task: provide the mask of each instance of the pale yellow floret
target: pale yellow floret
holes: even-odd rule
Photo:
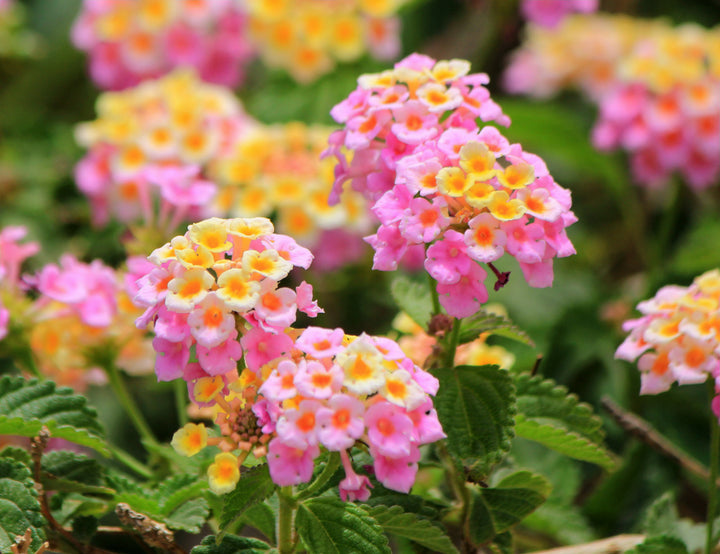
[[[205,403],[210,402],[215,396],[221,392],[225,384],[221,376],[216,376],[200,377],[195,383],[193,389],[194,397],[198,402]]]
[[[451,197],[462,197],[465,193],[472,185],[474,181],[460,168],[456,167],[443,167],[437,174],[435,178],[438,189],[441,193]]]
[[[239,463],[236,456],[228,452],[224,452],[216,455],[214,463],[209,466],[207,472],[210,489],[217,494],[225,494],[234,490],[240,479]]]
[[[257,275],[263,276],[274,280],[279,281],[288,275],[293,266],[291,262],[282,258],[276,250],[269,249],[261,252],[250,250],[245,251],[242,256],[242,269],[254,279]]]
[[[228,307],[240,312],[248,311],[254,307],[259,297],[260,285],[255,281],[248,279],[247,275],[242,269],[232,268],[222,273],[218,279],[218,289],[216,293],[219,298],[223,300]]]
[[[196,248],[175,249],[176,258],[184,268],[209,268],[213,266],[215,259],[211,251],[199,244]]]
[[[512,190],[523,188],[534,181],[535,178],[534,169],[532,165],[525,163],[516,163],[505,168],[504,171],[498,171],[496,175],[498,180],[502,186]]]
[[[490,183],[484,182],[476,182],[466,191],[465,196],[466,201],[472,206],[476,208],[481,209],[488,206],[496,190]]]
[[[207,444],[207,430],[203,423],[198,424],[188,423],[174,433],[171,444],[175,451],[184,456],[193,456],[202,450]]]
[[[215,253],[224,252],[231,248],[231,244],[227,239],[227,231],[224,220],[219,218],[210,218],[188,226],[188,235],[190,240],[206,249],[207,251]]]
[[[227,220],[228,234],[243,238],[254,239],[274,233],[274,228],[272,223],[269,219],[261,217],[254,217],[250,218],[236,218]]]
[[[378,349],[365,338],[359,338],[352,341],[347,348],[336,357],[336,362],[344,371],[343,385],[351,392],[355,394],[368,395],[378,391],[385,381],[386,370],[384,369],[383,358]]]
[[[363,30],[360,21],[356,15],[352,14],[336,17],[330,29],[329,38],[329,45],[330,49],[340,61],[349,61],[359,58],[365,48]]]
[[[438,61],[430,72],[433,79],[441,83],[451,82],[469,73],[471,66],[469,61],[458,59],[453,59],[451,60],[444,60]]]
[[[168,291],[165,301],[168,308],[180,312],[190,312],[194,306],[196,304],[204,299],[211,287],[214,285],[215,281],[210,273],[203,269],[191,269],[184,272],[181,277],[176,277],[168,283]]]
[[[497,219],[503,221],[517,220],[524,215],[526,209],[524,204],[520,201],[515,199],[510,199],[508,195],[505,191],[495,191],[490,196],[487,203],[487,207],[491,214]]]
[[[379,88],[388,88],[394,85],[397,81],[396,72],[398,70],[386,70],[379,73],[361,75],[358,79],[359,86],[366,89]]]
[[[496,161],[494,153],[490,151],[486,144],[474,140],[463,145],[459,152],[460,159],[459,163],[460,167],[473,177],[474,181],[487,181],[494,177],[497,172],[494,168]]]

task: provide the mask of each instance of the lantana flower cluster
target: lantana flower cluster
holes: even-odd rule
[[[221,188],[212,205],[214,214],[238,217],[269,217],[274,213],[278,231],[290,235],[313,251],[315,258],[314,265],[323,269],[334,268],[358,258],[365,251],[360,237],[370,229],[370,221],[364,199],[359,193],[345,194],[338,205],[328,206],[327,199],[333,184],[333,160],[319,158],[326,145],[331,129],[320,126],[307,126],[301,123],[290,123],[285,125],[256,126],[241,136],[209,165],[208,175]]]
[[[515,55],[505,77],[507,90],[546,97],[564,87],[579,87],[600,105],[600,117],[593,130],[593,142],[600,149],[622,148],[629,152],[634,176],[638,182],[650,186],[662,185],[676,171],[695,189],[705,188],[716,182],[720,172],[720,29],[707,30],[695,25],[670,26],[667,22],[638,20],[622,16],[570,16],[555,30],[530,28],[526,42]]]
[[[575,251],[564,230],[576,220],[571,208],[570,192],[556,183],[539,157],[523,151],[520,144],[512,144],[493,126],[478,127],[477,120],[510,123],[484,86],[488,81],[486,74],[469,74],[470,64],[464,60],[438,61],[415,54],[398,63],[393,70],[359,77],[359,87],[331,111],[334,118],[345,127],[331,135],[327,154],[338,158],[335,186],[330,201],[338,201],[345,181],[367,197],[381,225],[375,234],[365,238],[375,250],[373,269],[396,270],[399,260],[413,249],[423,252],[425,268],[435,280],[441,303],[450,316],[465,317],[475,313],[489,297],[484,284],[486,273],[479,263],[486,263],[496,276],[496,289],[506,283],[508,276],[492,265],[506,253],[516,258],[530,286],[549,287],[553,279],[552,258],[572,255]]]
[[[180,66],[194,68],[204,81],[234,87],[241,83],[244,77],[244,68],[255,53],[247,37],[247,19],[240,0],[85,0],[72,29],[72,38],[74,45],[88,54],[90,76],[101,89],[119,90],[134,86],[145,80],[158,77]]]
[[[30,310],[33,318],[29,339],[40,373],[62,384],[83,392],[89,384],[103,384],[107,379],[97,359],[97,355],[113,351],[113,359],[107,362],[131,374],[149,374],[153,368],[153,352],[150,339],[134,325],[135,320],[143,312],[131,303],[137,271],[141,272],[148,262],[141,258],[129,258],[127,271],[118,272],[96,260],[88,264],[79,261],[71,255],[65,254],[58,264],[47,264],[33,277],[26,278],[40,293]]]
[[[537,25],[550,28],[554,28],[568,15],[574,13],[591,13],[598,9],[598,0],[522,0],[521,7],[521,13],[527,20]]]
[[[294,267],[309,268],[313,255],[288,236],[275,234],[273,224],[267,218],[245,218],[227,219],[211,218],[189,226],[186,234],[177,236],[151,254],[152,269],[139,279],[134,302],[146,310],[136,323],[142,329],[152,322],[155,335],[153,346],[158,354],[155,367],[158,380],[167,381],[183,377],[189,381],[203,376],[217,377],[213,382],[229,381],[237,377],[236,367],[243,354],[243,349],[251,349],[267,335],[279,335],[295,321],[298,310],[314,317],[321,311],[312,297],[312,286],[304,282],[294,290],[279,284]],[[191,387],[191,394],[196,401],[202,402]],[[191,362],[191,351],[197,361]]]
[[[91,202],[93,222],[102,226],[111,216],[125,223],[143,218],[146,224],[173,230],[185,219],[202,217],[217,191],[216,185],[204,179],[203,170],[209,160],[217,155],[252,123],[230,90],[201,82],[192,72],[180,70],[159,79],[145,82],[123,92],[106,92],[97,101],[97,119],[78,125],[75,137],[80,145],[90,150],[78,164],[75,173],[78,186]],[[154,201],[160,197],[159,213],[155,214]]]
[[[637,307],[642,317],[624,322],[623,329],[630,334],[616,351],[616,358],[637,362],[641,375],[641,394],[655,394],[668,390],[673,383],[684,384],[701,383],[710,378],[718,379],[720,375],[720,271],[716,269],[707,272],[694,279],[693,283],[687,287],[672,285],[662,287],[653,298],[640,302]],[[720,400],[716,398],[713,407],[719,416]]]
[[[400,53],[400,21],[394,14],[408,0],[247,0],[250,38],[257,47],[261,57],[268,66],[285,69],[299,82],[307,83],[332,70],[336,61],[345,62],[356,60],[368,51],[375,58],[386,60],[394,58]]]

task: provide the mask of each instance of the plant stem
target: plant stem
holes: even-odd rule
[[[340,454],[334,451],[329,453],[328,459],[323,470],[312,483],[298,494],[298,499],[303,499],[311,496],[324,485],[326,484],[335,473],[340,466]]]
[[[112,388],[134,425],[139,434],[147,443],[156,446],[160,446],[146,421],[140,410],[130,394],[122,377],[118,369],[114,363],[107,363],[105,369],[107,374]]]
[[[428,280],[431,296],[433,307],[433,311],[432,315],[437,315],[441,313],[441,309],[439,301],[439,298],[436,287],[436,283],[432,276],[428,273]]]
[[[293,490],[292,486],[282,486],[278,492],[279,502],[278,527],[278,550],[280,554],[288,554],[292,553],[294,549],[293,532],[293,520],[295,505],[295,501],[293,497]]]
[[[187,388],[184,380],[176,379],[173,384],[176,408],[179,425],[183,426],[188,423],[189,420],[187,412]]]
[[[114,458],[139,475],[148,479],[153,477],[153,472],[141,462],[120,448],[108,442],[108,446]]]
[[[460,516],[460,527],[462,530],[463,537],[467,538],[467,523],[470,500],[469,492],[465,483],[464,477],[459,474],[455,465],[446,447],[445,441],[439,441],[436,445],[436,452],[445,469],[446,475],[450,483],[451,488],[459,506]]]
[[[708,492],[707,527],[705,554],[712,554],[715,546],[714,535],[714,521],[716,516],[717,502],[717,488],[718,467],[720,464],[720,428],[717,418],[711,409],[711,422],[710,469],[710,476]],[[709,397],[711,402],[715,395],[715,381],[712,377],[707,380],[708,385]]]
[[[454,318],[453,325],[448,341],[447,345],[445,361],[445,367],[450,368],[454,367],[455,357],[459,339],[461,323],[461,319]]]

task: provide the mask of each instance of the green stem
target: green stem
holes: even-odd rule
[[[437,294],[436,282],[430,274],[428,274],[428,279],[431,296],[433,307],[433,315],[437,315],[441,313],[441,308],[440,306],[438,292]]]
[[[107,363],[105,369],[108,376],[110,384],[123,407],[133,423],[141,438],[151,445],[156,446],[160,446],[140,410],[130,394],[122,377],[118,369],[114,363]]]
[[[445,367],[450,368],[454,367],[455,357],[459,339],[461,324],[461,319],[455,318],[454,320],[452,329],[448,339],[445,361]]]
[[[720,465],[720,428],[717,417],[711,410],[711,434],[710,457],[710,474],[708,494],[707,523],[707,528],[705,554],[712,554],[715,546],[714,535],[714,521],[716,516],[717,504],[718,500],[717,491],[718,466]],[[711,401],[715,395],[715,386],[714,379],[710,378],[707,382]]]
[[[189,422],[187,411],[187,388],[185,380],[176,379],[173,384],[176,408],[179,425],[183,426]]]
[[[153,477],[153,472],[141,462],[120,448],[108,442],[108,446],[114,458],[139,475],[148,479]]]
[[[328,459],[323,470],[313,482],[306,488],[300,492],[297,498],[299,500],[310,497],[330,480],[340,466],[341,459],[339,452],[334,451],[329,453]]]
[[[293,497],[293,490],[292,486],[283,486],[278,493],[279,501],[278,528],[277,537],[278,535],[278,550],[280,554],[290,554],[294,551],[293,528],[294,511],[296,503]]]
[[[446,447],[445,441],[439,441],[436,445],[436,451],[439,458],[443,465],[452,490],[458,504],[460,516],[460,526],[465,538],[468,534],[467,524],[470,502],[470,495],[464,477],[459,474],[455,464]]]

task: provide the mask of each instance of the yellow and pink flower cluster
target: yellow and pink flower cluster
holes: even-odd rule
[[[193,67],[205,81],[232,87],[242,82],[246,65],[254,55],[253,48],[247,40],[247,18],[240,0],[85,0],[81,12],[73,25],[72,38],[75,45],[89,54],[89,73],[97,85],[104,89],[119,90],[134,86],[144,80],[158,77],[177,67]]]
[[[368,51],[378,59],[388,60],[397,56],[401,48],[399,40],[399,20],[395,15],[397,11],[407,0],[248,0],[249,34],[261,57],[268,66],[286,69],[297,81],[305,83],[331,71],[336,61],[345,62],[356,60]]]
[[[639,318],[627,321],[622,328],[630,334],[616,351],[615,357],[630,361],[638,360],[638,366],[641,372],[641,394],[654,394],[667,390],[675,381],[680,384],[699,383],[720,377],[720,271],[716,269],[707,272],[696,278],[689,287],[671,285],[661,288],[654,297],[638,304],[637,309],[643,315]]]
[[[600,105],[599,118],[593,130],[593,143],[600,149],[622,148],[630,154],[633,173],[637,181],[649,186],[660,186],[676,171],[695,189],[705,188],[715,183],[720,175],[720,28],[707,29],[690,24],[674,27],[663,21],[638,20],[623,16],[596,15],[569,17],[553,31],[531,27],[526,42],[516,54],[505,76],[506,88],[512,92],[548,96],[565,87],[578,87]]]

